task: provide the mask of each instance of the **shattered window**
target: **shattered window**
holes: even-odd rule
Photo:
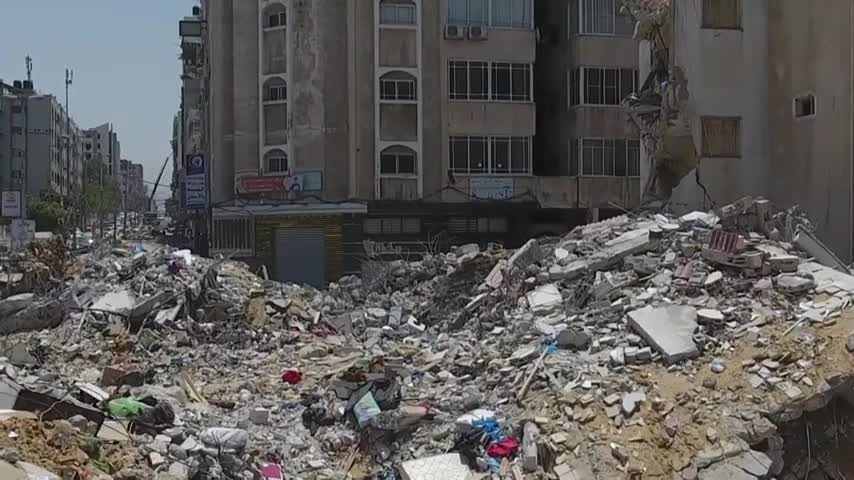
[[[737,158],[741,156],[740,145],[740,117],[702,117],[702,149],[703,157],[732,158]]]

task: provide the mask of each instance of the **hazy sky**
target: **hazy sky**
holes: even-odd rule
[[[0,0],[0,78],[6,83],[26,78],[25,55],[33,58],[33,81],[38,92],[54,94],[64,102],[64,73],[66,66],[74,70],[73,84],[70,88],[70,112],[81,128],[89,128],[111,121],[120,139],[123,158],[144,165],[145,180],[154,182],[166,156],[170,154],[172,119],[179,105],[180,76],[178,20],[191,13],[195,0]],[[170,188],[171,160],[158,189],[158,198]]]

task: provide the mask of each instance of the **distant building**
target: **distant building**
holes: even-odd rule
[[[0,96],[0,186],[4,190],[22,190],[26,182],[26,192],[32,198],[43,192],[50,192],[69,198],[75,194],[81,185],[82,165],[82,144],[81,133],[73,119],[67,120],[64,107],[54,95],[40,94],[31,89],[21,89]]]

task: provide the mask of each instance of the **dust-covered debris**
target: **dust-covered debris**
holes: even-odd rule
[[[58,322],[19,322],[18,333],[7,335],[0,400],[14,418],[0,421],[7,434],[0,447],[57,474],[122,478],[427,478],[443,471],[463,478],[476,472],[503,478],[716,478],[721,475],[762,479],[803,468],[785,461],[792,422],[805,413],[836,404],[835,396],[852,382],[854,317],[848,310],[854,290],[854,277],[795,247],[791,212],[774,213],[763,199],[746,199],[720,211],[675,217],[664,215],[624,216],[577,228],[560,239],[533,240],[516,252],[467,246],[416,261],[387,263],[370,280],[346,276],[323,290],[262,280],[239,262],[203,258],[164,247],[94,251],[78,263],[77,272],[53,288],[0,301],[0,308],[12,319],[47,302],[57,302]],[[57,448],[56,424],[66,437]]]

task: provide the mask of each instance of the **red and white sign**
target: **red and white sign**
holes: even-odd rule
[[[238,194],[268,193],[273,192],[289,192],[316,191],[321,189],[321,177],[320,172],[306,172],[288,175],[264,176],[251,175],[241,176],[236,179],[236,189]]]

